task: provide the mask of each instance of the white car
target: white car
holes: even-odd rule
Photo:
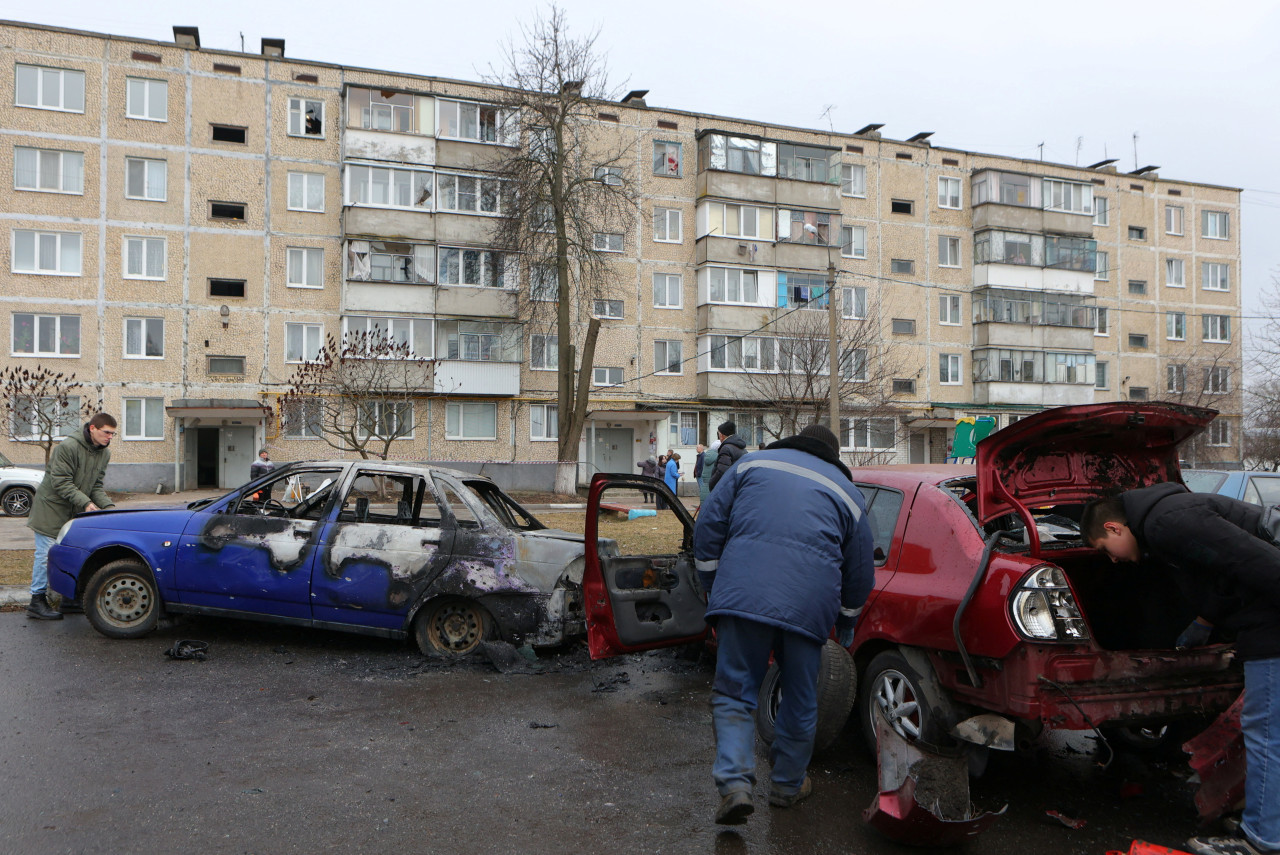
[[[35,492],[44,475],[43,471],[17,466],[0,452],[0,507],[7,516],[26,517],[30,512]]]

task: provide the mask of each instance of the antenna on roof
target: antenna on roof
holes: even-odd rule
[[[244,35],[242,31],[239,33],[241,44],[241,52],[243,53],[245,49],[244,44]]]
[[[1042,142],[1038,144],[1039,154],[1039,160],[1043,163],[1044,155],[1043,157],[1044,142]]]
[[[1076,161],[1075,165],[1078,166],[1079,164],[1080,154],[1083,144],[1083,136],[1078,136],[1077,140],[1076,153]]]
[[[836,105],[832,104],[826,104],[819,116],[819,120],[826,118],[828,122],[831,133],[834,133],[832,114]]]
[[[1137,143],[1139,136],[1137,132],[1134,132],[1132,137],[1133,141],[1134,155],[1134,167],[1136,171],[1139,167],[1138,166],[1138,154]]]

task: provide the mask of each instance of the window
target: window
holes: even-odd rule
[[[481,142],[512,144],[515,128],[510,112],[491,105],[439,99],[438,104],[439,126],[439,136]]]
[[[1096,268],[1094,278],[1097,281],[1107,281],[1109,278],[1109,252],[1105,251],[1098,251],[1096,254]]]
[[[731,237],[760,238],[767,240],[772,239],[772,229],[768,210],[764,210],[764,217],[760,216],[763,209],[749,206],[712,202],[707,205],[707,234]],[[762,223],[764,230],[763,235],[761,229]]]
[[[166,278],[166,239],[157,237],[125,236],[124,241],[124,278],[139,279],[162,280]]]
[[[299,97],[290,97],[289,102],[288,131],[289,136],[303,136],[320,138],[324,136],[323,126],[324,118],[324,102],[320,100],[307,99]]]
[[[1206,342],[1229,342],[1231,338],[1230,317],[1225,315],[1203,315],[1202,320],[1202,340]]]
[[[287,251],[287,286],[294,287],[323,288],[323,248],[307,248],[289,247]]]
[[[755,305],[759,305],[759,271],[733,268],[712,267],[708,269],[707,275],[709,280],[711,302]]]
[[[1166,391],[1169,393],[1178,394],[1185,392],[1186,380],[1186,366],[1182,364],[1172,364],[1167,366],[1167,387]]]
[[[422,359],[432,358],[434,351],[432,320],[394,317],[348,316],[344,318],[344,335],[362,334],[374,338],[385,338],[402,346],[407,346],[410,357]]]
[[[1220,417],[1215,419],[1208,425],[1208,444],[1212,446],[1229,446],[1231,443],[1230,421]]]
[[[1174,235],[1183,235],[1183,218],[1184,210],[1182,206],[1166,205],[1165,210],[1165,229],[1167,234]]]
[[[661,141],[655,141],[653,152],[653,174],[670,177],[680,177],[682,173],[682,152],[680,143]]]
[[[894,420],[890,418],[850,419],[841,418],[841,448],[858,450],[889,449],[894,448]]]
[[[535,334],[531,336],[530,349],[531,355],[530,366],[531,370],[542,370],[551,371],[558,370],[558,336],[552,335]]]
[[[658,273],[653,275],[654,307],[681,309],[682,303],[682,277],[678,274],[666,274]]]
[[[440,210],[467,213],[499,214],[501,207],[500,202],[501,184],[499,180],[474,176],[445,174],[438,174],[437,183],[439,195],[438,204]]]
[[[1129,387],[1128,399],[1134,401],[1145,401],[1149,399],[1149,391],[1147,387],[1135,387]]]
[[[842,379],[848,382],[866,382],[868,378],[868,351],[864,348],[843,349],[839,358],[839,372]]]
[[[288,172],[288,198],[287,207],[291,210],[314,212],[324,212],[325,203],[325,175],[318,173]]]
[[[164,358],[164,322],[162,318],[124,318],[124,357],[129,358]]]
[[[530,440],[535,441],[556,441],[558,437],[558,406],[549,404],[535,404],[530,406]]]
[[[246,280],[216,279],[209,279],[209,295],[215,297],[244,298],[246,291]]]
[[[846,196],[859,197],[866,197],[866,166],[854,164],[842,164],[841,168],[842,186],[842,194]]]
[[[1148,338],[1146,334],[1129,333],[1128,338],[1128,346],[1132,349],[1145,349],[1148,345]]]
[[[85,74],[81,71],[17,64],[15,74],[15,105],[25,107],[83,113],[85,93]]]
[[[356,424],[356,436],[361,439],[372,437],[380,439],[393,439],[412,438],[414,429],[414,411],[412,402],[398,401],[374,401],[357,405]]]
[[[17,146],[14,150],[15,160],[15,189],[74,194],[83,194],[84,174],[84,154],[79,152],[49,150]]]
[[[682,342],[678,340],[655,340],[654,345],[654,358],[655,374],[666,375],[683,374]]]
[[[623,383],[623,369],[619,367],[595,367],[593,370],[593,385],[598,386],[614,386]]]
[[[167,108],[168,86],[167,81],[132,77],[126,77],[126,114],[127,118],[161,122],[167,121]]]
[[[211,127],[211,137],[212,141],[239,144],[246,144],[247,140],[247,128],[239,126],[232,126],[213,124]]]
[[[241,356],[209,356],[207,363],[207,373],[211,375],[232,375],[243,376],[245,372],[245,358]]]
[[[1217,394],[1224,394],[1231,391],[1230,384],[1230,369],[1227,367],[1213,367],[1206,370],[1204,388],[1206,392]]]
[[[655,208],[653,214],[653,241],[660,242],[680,243],[682,239],[682,213],[679,209],[663,208]]]
[[[893,379],[891,387],[893,395],[916,395],[916,381],[913,379]]]
[[[619,253],[623,251],[623,235],[619,233],[594,233],[593,246],[596,251],[607,252],[617,252]]]
[[[810,211],[779,209],[778,214],[778,241],[823,246],[830,246],[833,235],[831,231],[832,215]],[[835,220],[838,226],[838,215]]]
[[[293,399],[284,405],[281,414],[281,431],[287,439],[313,439],[321,437],[323,412],[321,402],[316,399]]]
[[[162,440],[164,436],[164,398],[124,398],[124,415],[123,436],[124,440]]]
[[[893,199],[891,202],[891,213],[900,214],[913,214],[914,206],[914,201]]]
[[[13,317],[12,355],[57,356],[67,357],[80,355],[80,317],[76,315],[42,315],[15,313]]]
[[[79,429],[80,397],[68,395],[65,406],[59,408],[58,400],[53,397],[33,398],[29,396],[17,396],[13,402],[12,429],[14,439],[43,440],[47,435],[54,439],[64,438]]]
[[[960,238],[943,235],[938,236],[938,265],[944,267],[959,267],[961,263],[960,258]]]
[[[841,313],[843,318],[861,320],[867,318],[867,288],[860,286],[842,287],[841,300]]]
[[[891,259],[891,272],[895,274],[914,274],[915,270],[913,260],[897,259]]]
[[[126,198],[153,201],[166,201],[166,184],[167,166],[166,161],[127,157],[125,161],[126,165],[126,179],[125,194]]]
[[[938,207],[949,209],[961,209],[961,180],[957,177],[938,177]]]
[[[892,334],[910,335],[914,335],[916,330],[914,319],[898,319],[896,318],[891,321]]]
[[[1104,390],[1108,388],[1108,362],[1096,362],[1095,389]]]
[[[961,325],[961,297],[958,295],[945,295],[940,297],[940,302],[939,323],[945,325]]]
[[[618,300],[597,299],[593,301],[593,316],[604,319],[620,319],[624,318],[624,301]]]
[[[289,363],[297,363],[312,362],[317,360],[323,346],[323,328],[322,324],[286,323],[285,327],[286,337],[286,348],[285,361]]]
[[[1185,313],[1179,312],[1166,312],[1166,337],[1170,340],[1185,340],[1186,335],[1185,326]]]
[[[559,286],[557,269],[553,265],[541,264],[533,264],[530,268],[530,296],[533,301],[556,302],[558,298],[558,290]]]
[[[1202,286],[1203,290],[1224,291],[1229,290],[1229,266],[1224,263],[1203,262],[1202,267]]]
[[[348,90],[348,126],[374,130],[413,133],[417,130],[414,118],[414,97],[407,93],[384,90],[372,90],[354,87]]]
[[[210,202],[210,218],[217,220],[226,220],[243,222],[246,218],[246,206],[242,203],[216,202]]]
[[[943,385],[958,385],[962,383],[960,371],[961,365],[961,356],[957,354],[945,354],[940,354],[939,381]]]
[[[594,177],[605,185],[612,186],[622,186],[623,182],[622,175],[622,169],[619,167],[596,167],[594,173]]]
[[[695,446],[698,440],[698,414],[694,412],[682,412],[673,412],[668,419],[668,447]],[[746,440],[750,437],[750,433],[743,433],[741,429],[737,432]]]
[[[1093,224],[1099,226],[1105,226],[1109,225],[1109,200],[1105,197],[1101,197],[1095,196],[1093,201],[1094,207],[1094,215]]]
[[[1145,241],[1147,238],[1145,227],[1129,226],[1128,229],[1128,239],[1136,241]]]
[[[778,177],[810,182],[827,183],[831,162],[837,154],[831,149],[788,143],[776,143],[777,163],[776,169]]]
[[[841,253],[843,257],[858,258],[866,258],[867,253],[866,238],[866,226],[843,226],[841,230]]]
[[[1225,212],[1202,211],[1202,236],[1206,238],[1225,240],[1229,238],[1229,214]]]
[[[1129,280],[1128,285],[1128,293],[1135,295],[1145,295],[1147,292],[1147,284],[1145,281],[1135,280]]]
[[[506,257],[501,253],[488,250],[447,248],[442,246],[439,250],[439,283],[449,285],[465,285],[478,287],[505,288],[507,281],[507,269]]]
[[[348,164],[347,170],[346,204],[410,209],[415,210],[431,210],[433,193],[433,174],[427,171]],[[457,188],[456,176],[450,176],[450,185],[456,196]],[[468,185],[473,197],[475,185]]]
[[[1167,258],[1166,261],[1166,285],[1169,287],[1185,287],[1185,265],[1182,259]]]
[[[1096,309],[1096,321],[1094,334],[1097,336],[1104,336],[1109,335],[1109,310],[1103,306]]]
[[[1092,189],[1090,185],[1045,178],[1043,184],[1044,209],[1086,214],[1092,212]]]
[[[353,240],[348,242],[349,278],[356,281],[370,281],[400,283],[432,283],[435,266],[433,247],[393,241],[361,241]]]
[[[12,273],[77,276],[81,274],[81,234],[72,232],[40,232],[29,230],[13,230]]]

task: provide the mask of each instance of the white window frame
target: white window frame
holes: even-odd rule
[[[1175,235],[1180,236],[1184,234],[1184,206],[1165,204],[1165,233],[1169,235]]]
[[[291,96],[288,101],[288,116],[287,135],[293,137],[315,139],[325,139],[325,102],[317,98],[307,98],[303,96]],[[306,132],[306,112],[309,106],[319,107],[317,115],[320,131],[316,134]],[[295,118],[297,122],[295,131]]]
[[[313,247],[287,247],[286,254],[286,286],[291,288],[324,289],[324,249]],[[308,281],[313,271],[318,274],[318,281],[314,282]],[[295,268],[302,273],[302,277],[298,279],[294,278]],[[313,266],[312,259],[318,259]]]
[[[683,340],[656,339],[654,343],[654,375],[669,376],[683,375]],[[675,351],[675,370],[671,370],[673,346]],[[661,353],[663,358],[659,358]]]
[[[938,208],[944,209],[958,210],[962,208],[962,183],[960,177],[946,176],[938,176]]]
[[[1166,377],[1166,392],[1173,394],[1180,394],[1185,392],[1186,388],[1186,364],[1171,364],[1167,366]]]
[[[490,217],[503,216],[502,181],[492,177],[465,173],[437,172],[436,177],[436,211]],[[490,192],[494,207],[493,210],[486,210],[484,206],[487,195],[486,191]],[[474,181],[474,188],[463,191],[462,181]],[[474,198],[474,206],[461,206],[462,199]],[[452,194],[452,208],[447,205],[450,193]]]
[[[446,407],[446,439],[462,441],[492,441],[497,439],[497,404],[493,402],[449,402]],[[484,435],[470,435],[466,433],[467,417],[469,413],[475,413],[492,412],[493,433]]]
[[[598,387],[611,387],[621,385],[625,382],[625,376],[622,367],[604,366],[594,366],[593,373],[592,385]],[[609,378],[615,371],[617,378],[616,382],[610,382]],[[606,372],[603,383],[601,379],[601,372]]]
[[[80,315],[56,315],[27,312],[17,312],[10,315],[11,335],[11,357],[78,358],[81,354],[83,343],[83,324]],[[76,348],[75,352],[43,351],[39,349],[40,338],[39,329],[43,318],[45,322],[52,320],[54,327],[54,337],[57,342],[61,343],[63,321],[68,318],[75,318],[78,326]],[[31,315],[33,320],[32,351],[17,351],[16,344],[17,316]]]
[[[1211,446],[1231,446],[1231,424],[1230,420],[1219,417],[1210,422],[1208,426],[1208,437],[1207,444]]]
[[[1108,197],[1102,197],[1094,195],[1094,211],[1093,224],[1096,226],[1109,226],[1109,201]]]
[[[122,354],[124,359],[164,360],[164,319],[153,317],[124,317],[123,322]],[[148,339],[148,330],[158,324],[159,330],[160,353],[156,355],[146,354],[146,343]],[[130,327],[138,327],[138,340],[141,348],[140,352],[134,353],[130,352]]]
[[[761,223],[765,224],[767,230],[772,231],[772,209],[756,206],[714,201],[709,203],[706,209],[707,215],[707,234],[713,236],[762,240],[772,240],[771,236],[761,236]],[[727,232],[727,211],[731,208],[737,209],[738,231],[734,233]],[[714,231],[711,226],[712,212],[719,210],[720,232]]]
[[[530,442],[554,442],[558,440],[558,404],[531,404],[530,409]]]
[[[1230,288],[1230,265],[1220,262],[1202,262],[1202,291],[1228,292]]]
[[[595,232],[593,238],[593,247],[597,252],[620,253],[624,252],[624,235],[621,233],[609,233]]]
[[[165,123],[167,119],[168,81],[141,77],[126,76],[126,118],[138,120]]]
[[[846,197],[861,198],[866,198],[866,166],[861,164],[847,164],[841,164],[841,194]]]
[[[1044,178],[1042,187],[1043,209],[1048,210],[1082,214],[1092,214],[1092,185],[1051,178]]]
[[[300,323],[286,322],[285,327],[285,340],[284,347],[286,364],[303,364],[317,362],[325,344],[323,323]],[[300,337],[300,349],[296,357],[291,352],[295,335]],[[309,347],[308,339],[314,337],[314,348]],[[307,355],[310,349],[312,355]]]
[[[530,275],[529,279],[530,299],[541,302],[557,302],[559,294],[558,270],[550,264],[535,264],[530,264]]]
[[[28,146],[14,146],[14,190],[29,192],[56,193],[71,195],[84,195],[84,152],[44,149]],[[24,157],[29,157],[28,152],[33,154],[35,159],[34,184],[28,186],[21,183],[21,174],[19,170],[19,160]],[[56,173],[58,187],[41,186],[44,177]],[[79,182],[78,187],[69,190],[67,185],[74,184],[69,178],[78,178]],[[56,168],[46,165],[46,160],[57,159]],[[69,168],[69,163],[79,162],[78,171]]]
[[[938,266],[948,268],[958,268],[962,266],[960,256],[960,238],[956,236],[938,235]]]
[[[443,139],[451,139],[488,145],[515,145],[518,138],[518,130],[509,110],[487,103],[455,99],[437,98],[437,137]],[[484,133],[484,125],[481,120],[482,111],[494,111],[493,139],[486,139]],[[462,132],[466,129],[463,114],[463,110],[474,111],[475,135],[466,135]]]
[[[1206,369],[1205,376],[1204,391],[1213,394],[1226,394],[1231,393],[1230,368],[1225,366],[1217,366]]]
[[[558,335],[540,334],[530,334],[530,370],[554,372],[559,369],[558,356]],[[542,357],[541,364],[535,359],[538,349],[536,345],[539,339],[542,344]]]
[[[755,306],[761,305],[762,289],[760,283],[760,270],[716,265],[706,268],[708,302],[719,305],[732,305]],[[755,299],[747,299],[748,283],[754,279]],[[716,297],[717,281],[717,274],[723,278],[721,295]],[[736,297],[732,294],[736,289]]]
[[[621,300],[603,299],[593,299],[593,316],[602,319],[625,319],[625,301]],[[613,304],[617,304],[618,312],[614,313],[610,311],[613,307]],[[605,311],[600,311],[603,306]]]
[[[858,225],[841,225],[841,257],[865,259],[867,255],[866,227]]]
[[[843,381],[850,382],[866,382],[869,375],[869,367],[868,352],[866,348],[853,348],[851,349],[844,349],[840,355],[839,374]]]
[[[83,114],[85,110],[86,89],[85,84],[85,73],[79,70],[58,68],[19,63],[15,67],[15,78],[14,89],[15,105],[19,107]],[[36,86],[35,101],[31,103],[23,103],[20,99],[21,86],[19,82],[26,72],[34,73]],[[80,103],[78,107],[67,107],[67,81],[78,75],[80,82]],[[46,103],[47,86],[51,81],[45,76],[51,72],[57,74],[56,89],[56,104],[51,100]]]
[[[841,418],[841,443],[843,451],[876,450],[888,450],[896,447],[896,431],[893,418]],[[873,436],[886,434],[886,426],[888,435],[893,438],[890,445],[872,446],[871,441]],[[880,430],[875,431],[870,430],[875,422],[880,423]],[[850,440],[849,444],[845,444],[846,439]]]
[[[1231,340],[1230,315],[1206,314],[1202,316],[1202,341],[1208,343],[1229,343]]]
[[[125,158],[125,198],[135,200],[162,202],[167,201],[167,161],[161,159],[134,157],[130,156]],[[140,195],[130,191],[134,175],[138,169],[142,169],[142,191]]]
[[[609,186],[623,186],[622,168],[614,166],[597,166],[594,171],[594,178],[603,184]]]
[[[167,239],[163,237],[127,235],[122,238],[122,278],[136,280],[163,281],[167,278]],[[134,272],[131,267],[132,260],[131,247],[135,244],[139,244],[142,267],[141,272]],[[150,271],[150,263],[152,259],[151,248],[158,244],[160,248],[159,263],[160,269],[158,275]]]
[[[362,314],[343,315],[342,321],[343,339],[351,332],[351,320],[358,318],[365,322],[359,332],[373,332],[371,325],[366,321],[370,319],[380,322],[388,339],[403,338],[399,334],[407,329],[407,336],[403,336],[413,359],[430,359],[434,357],[436,328],[432,319],[424,318],[377,316]],[[429,352],[420,354],[417,350],[416,343],[420,337],[424,341]],[[423,334],[419,337],[417,328],[423,325]]]
[[[865,320],[867,316],[867,288],[863,286],[843,286],[841,295],[841,315],[843,319],[858,320]]]
[[[78,232],[62,232],[25,229],[14,229],[11,234],[11,272],[32,275],[78,277],[82,275],[83,263],[83,244],[82,235]],[[31,236],[34,267],[28,269],[18,268],[18,245],[27,235]],[[54,241],[55,268],[40,268],[41,258],[40,244],[51,237]],[[63,244],[75,244],[76,262],[75,270],[63,269],[64,255],[72,250]]]
[[[653,273],[653,304],[655,308],[672,309],[682,309],[683,285],[682,275],[674,273]],[[672,302],[672,294],[674,288],[675,298]]]
[[[437,193],[436,176],[431,170],[393,167],[364,163],[345,163],[344,167],[345,175],[345,205],[352,206],[430,212],[435,210],[434,201]],[[398,176],[406,176],[410,201],[406,204],[396,203]],[[387,191],[387,201],[374,201],[372,190],[383,183]],[[423,204],[416,204],[414,199],[415,187],[423,192]],[[386,173],[386,182],[375,182],[374,174]],[[360,181],[360,177],[366,177],[368,182]]]
[[[653,151],[653,175],[678,178],[683,177],[683,160],[682,143],[663,140],[655,140]],[[675,157],[675,166],[673,171],[671,165],[670,151],[674,151]]]
[[[357,404],[355,431],[357,438],[362,439],[371,438],[387,438],[394,434],[394,441],[409,440],[415,438],[416,424],[414,401],[374,401]],[[388,427],[387,432],[370,434],[368,430],[369,422],[365,417],[365,413],[372,413],[372,425],[376,431],[381,426]],[[400,433],[402,421],[406,419],[410,422],[408,432]],[[387,420],[392,418],[395,423],[393,428]]]
[[[654,242],[682,244],[682,210],[673,208],[655,207],[653,211],[653,223],[652,230]]]
[[[1109,259],[1110,251],[1096,251],[1095,259],[1096,263],[1094,278],[1095,281],[1109,281],[1110,271]]]
[[[1171,258],[1165,258],[1166,282],[1166,287],[1179,288],[1185,288],[1185,263],[1183,259]]]
[[[475,248],[439,246],[437,250],[437,284],[503,290],[513,288],[514,276],[514,261],[504,254],[493,250]],[[481,282],[464,281],[469,267],[478,272]],[[473,265],[467,263],[470,254],[477,254]],[[453,274],[456,268],[456,280]]]
[[[1094,389],[1105,390],[1109,388],[1109,361],[1095,361],[1095,378]]]
[[[292,211],[323,213],[325,209],[325,175],[321,173],[294,171],[288,171],[287,208]],[[318,183],[318,207],[313,207],[311,199]]]
[[[955,354],[941,353],[939,357],[939,385],[962,385],[963,381],[961,373],[961,354]]]
[[[954,325],[958,326],[962,324],[961,315],[961,295],[942,295],[939,299],[939,325]]]
[[[1230,223],[1229,212],[1202,210],[1202,226],[1201,237],[1213,240],[1230,240]]]
[[[122,399],[123,405],[123,416],[120,427],[122,438],[127,441],[162,441],[164,437],[164,397],[126,397]],[[161,430],[158,435],[147,434],[148,410],[158,410],[160,415],[159,425]],[[131,410],[135,410],[141,432],[130,432]]]
[[[1184,312],[1172,312],[1166,312],[1166,339],[1173,341],[1185,341],[1186,335],[1186,316]]]
[[[280,423],[280,432],[284,438],[292,440],[321,440],[323,432],[320,428],[323,418],[323,411],[320,400],[313,398],[302,398],[291,401],[288,407],[289,411],[281,414]]]
[[[1094,336],[1109,336],[1109,316],[1107,307],[1096,307]]]

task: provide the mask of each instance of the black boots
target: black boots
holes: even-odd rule
[[[38,594],[32,595],[30,603],[26,609],[28,618],[42,620],[59,620],[63,619],[63,615],[59,612],[51,608],[47,600],[46,594],[42,592]]]

